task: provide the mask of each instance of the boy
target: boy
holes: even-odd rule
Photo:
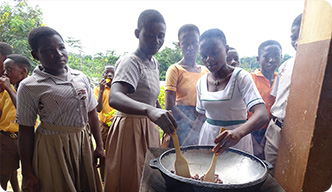
[[[27,77],[31,66],[29,60],[22,55],[12,54],[7,56],[7,58],[4,62],[4,76],[0,77],[0,87],[4,90],[0,93],[1,95],[0,106],[0,110],[3,112],[0,118],[0,127],[1,131],[0,138],[1,143],[0,150],[0,166],[1,187],[6,190],[8,181],[10,179],[14,191],[19,191],[18,183],[14,183],[11,181],[15,181],[14,176],[17,182],[17,171],[16,171],[19,167],[19,155],[17,138],[18,128],[18,124],[14,123],[16,115],[16,90],[22,80]]]
[[[111,108],[108,101],[111,85],[113,78],[115,69],[113,68],[115,67],[110,64],[109,64],[104,67],[103,72],[103,78],[100,82],[98,86],[94,89],[94,95],[97,100],[98,104],[96,108],[99,117],[101,134],[105,149],[105,145],[107,136],[109,129],[110,128],[108,124],[113,116],[114,115],[106,116],[104,115],[109,113],[113,110],[112,106]],[[104,179],[104,167],[106,166],[101,166],[100,169],[102,180]]]
[[[72,69],[67,66],[68,56],[62,36],[52,28],[46,27],[38,27],[31,30],[28,36],[28,41],[32,50],[31,55],[42,64],[36,67],[32,75],[26,78],[19,86],[17,98],[17,110],[16,121],[19,125],[19,151],[21,156],[23,180],[22,187],[24,191],[92,191],[97,192],[102,191],[100,179],[96,169],[98,157],[102,165],[104,160],[104,151],[99,128],[98,117],[96,111],[97,102],[93,95],[88,78],[82,73]],[[93,150],[90,131],[93,135],[96,142],[96,149]],[[36,129],[36,132],[34,128],[38,114],[41,122]]]
[[[270,94],[274,84],[277,74],[274,72],[279,65],[282,57],[282,50],[281,46],[277,41],[273,40],[269,40],[262,42],[258,49],[258,53],[257,62],[261,64],[261,69],[257,69],[253,72],[251,72],[251,76],[252,76],[256,86],[265,103],[268,113],[270,113],[270,109],[274,102],[274,98]],[[254,153],[258,158],[264,159],[264,155],[263,153],[265,142],[264,134],[266,130],[267,124],[258,130],[253,132],[252,133],[254,149]],[[252,114],[250,111],[247,118],[249,119]]]
[[[234,67],[238,67],[240,66],[240,62],[238,53],[236,49],[232,47],[229,47],[229,51],[228,51],[226,60],[228,65],[230,65]]]
[[[281,65],[278,70],[279,71],[275,85],[270,94],[275,97],[275,101],[270,111],[271,115],[271,119],[269,123],[265,134],[266,140],[264,151],[266,160],[270,162],[274,167],[276,162],[279,145],[280,137],[286,110],[291,80],[292,73],[294,64],[294,58],[291,58]],[[295,18],[292,24],[291,31],[291,43],[295,50],[297,49],[297,42],[299,35],[302,17],[302,13]],[[274,170],[271,171],[273,176]]]

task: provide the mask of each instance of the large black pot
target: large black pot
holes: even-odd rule
[[[171,172],[175,170],[174,163],[176,155],[174,149],[170,149],[162,154],[157,158],[150,161],[150,167],[159,169],[165,179],[167,191],[181,192],[179,191],[188,192],[194,191],[197,192],[210,192],[214,191],[227,192],[253,192],[258,190],[266,179],[267,177],[267,168],[264,162],[252,155],[239,150],[231,148],[218,157],[215,173],[218,174],[220,179],[223,180],[223,184],[220,184],[205,182],[179,176]],[[211,152],[212,146],[190,146],[186,147],[182,147],[181,152],[188,162],[191,175],[199,174],[200,177],[207,172],[211,162],[213,153]]]

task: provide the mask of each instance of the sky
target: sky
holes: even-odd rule
[[[257,51],[258,47],[263,41],[272,39],[278,41],[282,46],[283,50],[283,54],[288,54],[294,56],[295,52],[290,43],[290,30],[292,22],[296,16],[303,12],[305,0],[279,0],[275,1],[267,0],[260,0],[256,1],[248,0],[184,0],[180,1],[172,0],[165,1],[153,0],[142,1],[138,0],[133,1],[125,0],[120,1],[112,0],[59,0],[55,1],[51,0],[28,0],[28,4],[33,7],[37,5],[43,10],[43,21],[45,25],[53,28],[59,32],[65,39],[72,37],[81,41],[83,48],[84,54],[93,55],[100,52],[105,54],[107,50],[113,50],[119,55],[125,52],[132,52],[138,47],[138,40],[134,35],[134,31],[137,26],[137,20],[140,13],[147,9],[157,9],[164,17],[167,25],[165,42],[161,50],[166,46],[170,48],[174,48],[173,43],[178,41],[177,34],[180,27],[185,24],[191,23],[197,25],[201,33],[211,28],[219,28],[225,33],[228,45],[237,49],[240,57],[251,56],[257,56]],[[71,51],[75,52],[75,50],[66,47]]]

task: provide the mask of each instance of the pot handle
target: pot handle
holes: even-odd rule
[[[267,167],[268,171],[269,170],[273,169],[273,165],[271,163],[266,160],[262,160]]]
[[[158,169],[159,169],[159,163],[158,158],[154,158],[156,159],[151,159],[149,164],[151,168]]]

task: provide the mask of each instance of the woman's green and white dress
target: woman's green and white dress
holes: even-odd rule
[[[250,74],[244,70],[236,67],[232,73],[231,77],[224,90],[215,92],[208,91],[207,86],[207,74],[203,75],[197,83],[197,102],[196,109],[199,113],[204,114],[207,118],[202,127],[199,136],[199,145],[214,145],[214,141],[219,132],[220,127],[224,127],[228,130],[232,130],[238,127],[242,124],[246,122],[247,116],[247,110],[249,110],[256,104],[264,103],[256,87]],[[249,133],[238,142],[234,147],[235,148],[246,151],[253,154],[253,146],[251,136]]]

